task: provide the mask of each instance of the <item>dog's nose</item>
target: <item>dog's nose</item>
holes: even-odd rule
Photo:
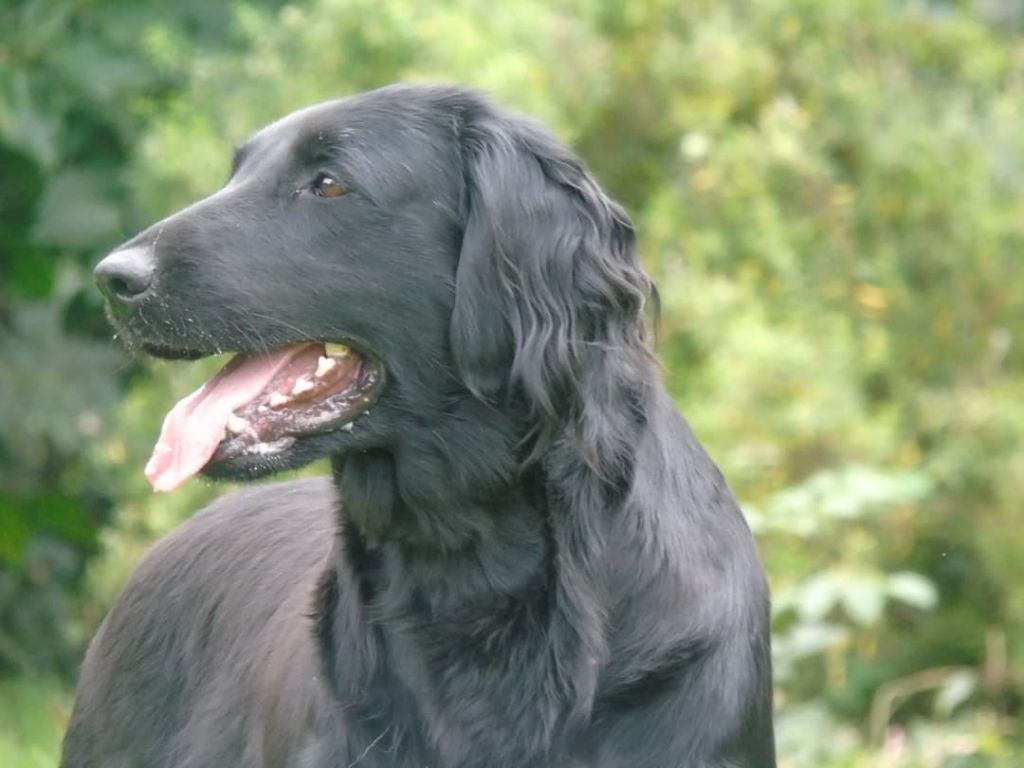
[[[95,267],[94,276],[101,291],[108,299],[128,303],[138,300],[150,286],[154,271],[154,261],[151,249],[144,247],[132,247],[112,252]]]

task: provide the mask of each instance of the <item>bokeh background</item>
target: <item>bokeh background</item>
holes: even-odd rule
[[[53,767],[83,646],[146,546],[222,488],[195,483],[165,498],[151,495],[140,473],[166,409],[216,367],[129,360],[112,339],[88,270],[113,244],[225,181],[232,147],[264,123],[302,105],[400,80],[455,81],[477,86],[518,110],[538,115],[576,149],[636,220],[645,263],[660,285],[664,306],[659,347],[673,395],[730,480],[757,534],[774,589],[778,745],[785,768],[1014,767],[1024,766],[1021,720],[1024,668],[1024,4],[1017,0],[515,0],[312,0],[305,2],[2,0],[0,21],[0,766]]]

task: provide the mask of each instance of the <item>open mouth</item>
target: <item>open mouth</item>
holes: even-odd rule
[[[145,473],[155,491],[171,491],[211,463],[246,456],[270,456],[286,451],[299,437],[338,430],[351,430],[353,421],[368,410],[375,401],[383,384],[383,368],[342,344],[311,342],[282,347],[260,355],[238,355],[198,390],[177,403],[168,414]]]

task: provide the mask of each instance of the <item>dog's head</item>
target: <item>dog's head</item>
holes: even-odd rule
[[[435,427],[439,420],[467,418],[459,403],[473,402],[476,414],[514,415],[516,440],[548,445],[568,424],[593,468],[613,471],[633,400],[642,378],[632,373],[645,357],[642,306],[651,286],[638,264],[631,225],[623,210],[605,196],[574,156],[538,126],[503,112],[471,92],[452,88],[396,86],[299,111],[259,131],[237,152],[230,180],[220,191],[147,229],[105,258],[95,270],[113,321],[130,347],[164,358],[196,358],[226,351],[238,355],[221,373],[170,413],[149,472],[156,486],[167,490],[199,470],[215,476],[249,477],[356,450],[395,449],[411,429]]]

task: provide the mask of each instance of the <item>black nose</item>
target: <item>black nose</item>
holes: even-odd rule
[[[108,299],[124,302],[131,302],[138,299],[144,294],[151,284],[154,270],[154,261],[151,250],[145,247],[133,247],[115,251],[102,260],[94,270],[94,276],[100,289]]]

